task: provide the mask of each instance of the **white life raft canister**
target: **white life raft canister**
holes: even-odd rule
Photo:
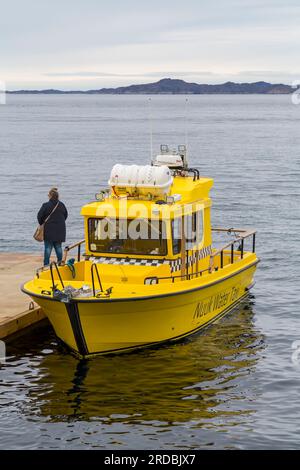
[[[129,196],[138,195],[150,195],[157,197],[161,196],[162,197],[169,194],[173,179],[170,169],[166,166],[162,166],[156,167],[148,165],[143,166],[135,165],[128,165],[116,164],[112,169],[108,183],[113,189],[116,195],[120,195],[126,192]]]

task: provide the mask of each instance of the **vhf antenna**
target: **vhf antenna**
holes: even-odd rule
[[[148,98],[149,112],[149,118],[150,136],[150,152],[151,162],[152,164],[153,154],[153,133],[152,116],[152,105],[151,107],[152,102],[151,97]]]
[[[188,139],[187,122],[188,105],[188,99],[186,96],[185,101],[185,127],[184,125],[185,131],[185,141],[186,155],[187,157],[187,151]]]

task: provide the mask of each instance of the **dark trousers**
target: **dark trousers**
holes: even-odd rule
[[[45,266],[49,265],[51,253],[53,249],[54,248],[57,258],[58,263],[61,262],[62,258],[62,246],[61,242],[53,242],[44,240],[44,266]]]

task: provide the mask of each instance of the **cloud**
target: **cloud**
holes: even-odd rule
[[[96,0],[42,0],[44,2],[11,0],[1,6],[0,27],[0,80],[6,80],[10,88],[35,87],[57,87],[82,88],[115,86],[168,77],[208,83],[220,82],[233,79],[246,81],[263,80],[285,81],[298,78],[297,68],[300,45],[300,0],[242,0],[221,0],[217,1],[195,0],[172,0],[144,2],[136,0],[111,0],[107,2]]]
[[[117,77],[132,76],[129,74],[121,74],[109,73],[101,72],[87,71],[83,71],[81,72],[54,72],[44,73],[43,75],[47,77],[99,77]]]
[[[147,77],[165,77],[169,75],[174,76],[201,76],[216,75],[212,72],[206,71],[156,71],[145,73],[118,73],[120,74],[109,72],[83,71],[76,72],[54,72],[44,73],[43,75],[47,77],[72,77],[76,78],[89,77],[97,78],[98,77],[117,77],[121,78],[140,77],[140,78]]]

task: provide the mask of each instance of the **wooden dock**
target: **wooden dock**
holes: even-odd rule
[[[0,253],[0,339],[3,339],[32,325],[44,319],[45,316],[41,308],[34,304],[29,297],[20,291],[20,285],[33,277],[36,269],[42,265],[42,257],[33,254],[15,253]]]

